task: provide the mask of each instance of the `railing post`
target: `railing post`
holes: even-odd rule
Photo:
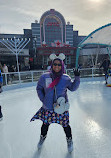
[[[5,72],[5,80],[7,86],[7,74]]]
[[[94,76],[94,70],[93,72],[94,68],[92,66],[92,79]]]
[[[21,85],[21,79],[20,72],[18,72],[19,78],[19,82]]]

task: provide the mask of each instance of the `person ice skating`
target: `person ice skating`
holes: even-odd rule
[[[105,75],[105,81],[107,85],[107,78],[108,80],[107,71],[109,67],[110,61],[108,56],[107,56],[101,65],[100,68],[103,67]]]
[[[108,85],[108,77],[111,76],[111,64],[110,62],[107,72],[106,77],[107,78],[106,81]]]
[[[2,89],[3,77],[1,73],[2,71],[2,66],[0,62],[0,94],[3,90]],[[3,116],[1,109],[1,104],[0,106],[0,122],[2,120]]]
[[[0,63],[0,68],[1,72],[3,72],[3,68],[1,62]]]
[[[57,56],[53,54],[50,55],[50,59],[52,60],[51,71],[46,73],[41,76],[37,84],[36,90],[39,98],[43,104],[42,106],[32,118],[31,121],[34,121],[35,119],[39,119],[43,121],[43,123],[41,127],[41,132],[40,139],[38,145],[38,149],[40,149],[41,148],[43,144],[45,139],[46,139],[49,126],[52,123],[56,123],[60,124],[63,128],[66,135],[66,136],[68,151],[71,152],[73,151],[73,144],[71,128],[69,124],[69,112],[68,110],[69,106],[67,93],[67,89],[71,90],[69,91],[74,91],[78,89],[80,82],[80,72],[77,70],[73,70],[74,72],[75,78],[73,82],[69,76],[70,75],[65,74],[64,71],[64,64],[63,60],[65,59],[65,55],[62,53]],[[58,107],[63,107],[62,111],[61,109],[60,111]],[[58,108],[58,113],[54,111],[57,110]],[[55,106],[57,102],[57,104],[59,105]]]
[[[111,62],[109,65],[108,72],[109,76],[111,76]]]
[[[3,91],[2,88],[3,81],[3,77],[1,72],[1,68],[0,70],[0,93]]]

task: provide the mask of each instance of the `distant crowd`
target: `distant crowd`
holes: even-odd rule
[[[0,62],[0,69],[2,73],[15,72],[16,72],[16,67],[14,65],[10,66],[8,66],[5,64],[2,65]]]

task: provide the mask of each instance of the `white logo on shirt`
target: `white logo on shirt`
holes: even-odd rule
[[[50,87],[49,86],[52,82],[52,78],[46,78],[46,88]]]

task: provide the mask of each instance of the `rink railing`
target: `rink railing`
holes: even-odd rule
[[[16,84],[26,83],[31,82],[29,83],[37,82],[39,78],[43,73],[48,72],[48,70],[41,70],[37,71],[30,71],[16,72],[2,73],[3,77],[3,86],[7,85]],[[86,78],[90,77],[92,78],[96,77],[100,77],[104,75],[103,70],[104,69],[94,68],[86,68],[82,69],[78,69],[80,70],[80,77],[82,78]],[[66,72],[71,78],[74,78],[73,69],[67,69]]]

